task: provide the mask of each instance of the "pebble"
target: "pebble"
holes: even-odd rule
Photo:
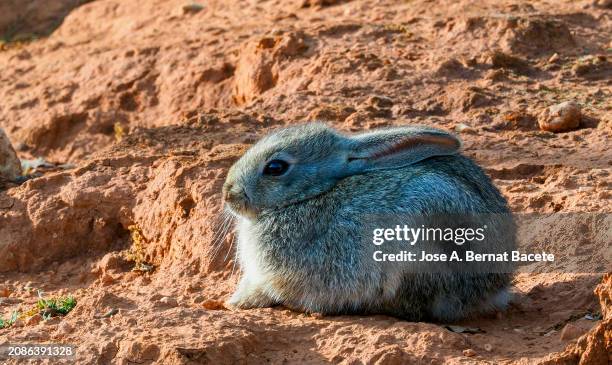
[[[491,352],[493,350],[493,346],[492,345],[487,343],[488,344],[484,344],[484,348],[487,352]]]
[[[561,340],[571,340],[580,336],[586,332],[585,329],[583,329],[573,324],[569,323],[565,325],[565,326],[562,330],[560,336]]]
[[[567,101],[549,107],[541,113],[538,119],[538,123],[541,130],[553,132],[560,132],[569,131],[578,128],[581,118],[581,110],[579,105],[573,101]]]
[[[471,348],[463,350],[463,355],[467,357],[472,357],[476,355],[476,352],[472,349]]]
[[[460,123],[455,126],[455,131],[459,133],[465,133],[472,134],[476,134],[476,130],[470,126],[467,125],[462,123]]]
[[[554,53],[548,60],[549,63],[556,63],[560,58],[558,53]]]
[[[163,304],[171,307],[175,307],[178,306],[178,303],[176,299],[172,297],[163,297],[158,301]]]

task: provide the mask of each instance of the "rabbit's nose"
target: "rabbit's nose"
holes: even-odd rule
[[[233,184],[229,182],[226,182],[223,184],[222,191],[224,195],[233,188]]]
[[[234,185],[231,183],[225,183],[223,186],[223,196],[224,200],[229,202],[234,201],[238,199],[242,196],[242,192],[237,189],[235,189]]]
[[[231,183],[225,183],[223,186],[222,191],[223,195],[223,199],[227,201],[228,200],[231,198],[231,190],[233,186]]]

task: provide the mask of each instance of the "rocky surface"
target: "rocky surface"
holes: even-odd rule
[[[0,127],[0,178],[10,180],[14,179],[21,175],[21,164],[19,159],[8,137],[4,131]]]
[[[91,0],[56,0],[52,1],[42,0],[5,0],[0,3],[0,47],[2,42],[11,41],[26,41],[47,35],[61,24],[64,17],[73,9]]]
[[[326,317],[297,313],[279,307],[236,312],[223,306],[240,276],[233,260],[231,225],[220,216],[221,185],[228,168],[253,141],[270,129],[317,118],[345,131],[409,124],[428,124],[460,133],[466,154],[481,163],[517,213],[609,212],[612,193],[610,38],[612,19],[602,2],[433,1],[335,1],[211,2],[97,0],[75,8],[48,38],[4,47],[0,54],[0,122],[22,159],[40,158],[74,168],[50,171],[19,186],[0,184],[0,317],[33,306],[39,289],[47,295],[74,294],[79,304],[67,316],[46,322],[35,316],[0,332],[0,341],[77,343],[80,363],[378,363],[603,363],[610,344],[610,275],[602,281],[602,272],[610,269],[578,261],[547,274],[519,273],[514,280],[516,298],[510,309],[498,317],[473,318],[458,325],[485,330],[475,334],[450,332],[443,324],[403,322],[389,317]],[[608,220],[586,222],[578,237],[551,231],[550,239],[580,255],[610,255],[604,236],[592,229],[597,224],[610,224]],[[551,106],[569,101],[581,106],[580,123],[560,134],[540,130],[538,120]],[[600,312],[602,320],[583,318]]]

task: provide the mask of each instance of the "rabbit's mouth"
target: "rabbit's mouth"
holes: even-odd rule
[[[253,218],[257,215],[257,210],[252,205],[249,198],[245,192],[241,190],[237,192],[232,189],[224,189],[223,200],[224,198],[224,205],[229,209],[232,214],[249,218]]]
[[[256,212],[253,208],[249,206],[247,202],[231,202],[225,201],[226,206],[232,214],[252,219],[256,217]]]

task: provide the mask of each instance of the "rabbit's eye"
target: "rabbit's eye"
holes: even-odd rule
[[[279,176],[283,174],[287,171],[289,167],[288,163],[282,160],[272,160],[268,162],[264,168],[263,173],[265,175],[275,176]]]

